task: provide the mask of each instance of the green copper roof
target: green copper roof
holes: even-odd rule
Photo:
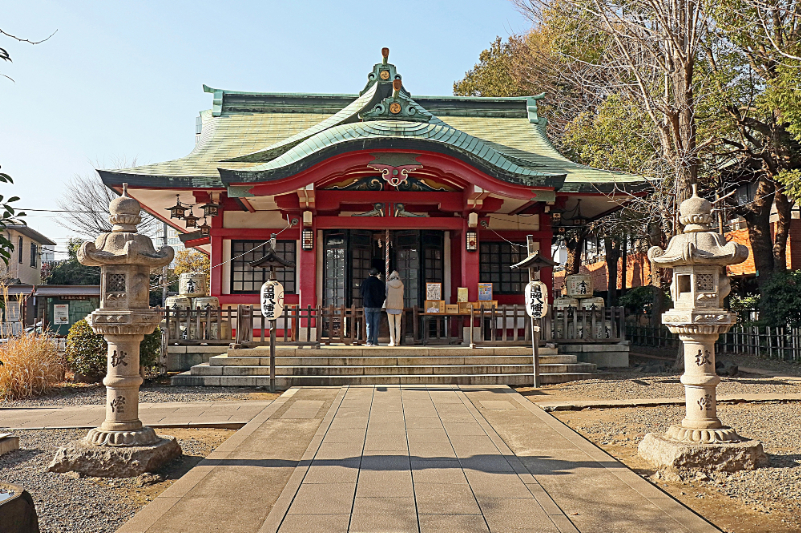
[[[526,184],[549,183],[564,192],[595,192],[620,187],[640,186],[645,181],[639,176],[590,168],[570,161],[559,153],[549,141],[545,132],[546,120],[538,115],[537,102],[543,95],[507,98],[413,96],[403,88],[393,95],[392,81],[401,79],[393,65],[384,62],[375,65],[368,77],[368,84],[360,95],[267,93],[227,91],[204,86],[205,91],[213,94],[213,109],[201,112],[202,129],[193,152],[176,160],[119,170],[101,170],[100,174],[108,185],[118,185],[126,181],[133,186],[169,188],[225,188],[227,183],[280,179],[334,154],[337,150],[394,148],[429,150],[454,155],[502,180]],[[393,102],[402,103],[401,112],[392,114],[389,105]],[[381,70],[388,70],[389,74],[382,77]]]
[[[482,140],[443,123],[426,123],[385,120],[344,124],[327,129],[305,140],[275,159],[244,170],[221,168],[220,172],[224,182],[255,182],[284,178],[325,158],[325,153],[345,151],[354,145],[359,149],[368,149],[373,145],[390,144],[394,148],[425,149],[453,154],[468,159],[473,164],[483,167],[497,177],[509,181],[528,185],[561,186],[564,176],[539,170],[536,163],[520,158],[509,158]]]

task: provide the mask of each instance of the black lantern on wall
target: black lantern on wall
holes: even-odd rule
[[[186,207],[180,203],[180,195],[176,195],[176,205],[166,209],[170,211],[170,218],[172,219],[174,218],[181,219],[185,216]]]
[[[473,252],[477,251],[478,245],[478,241],[477,232],[474,230],[468,230],[466,233],[465,246],[467,251]]]
[[[301,244],[302,250],[306,251],[310,251],[314,249],[314,230],[307,228],[302,230],[301,240]]]

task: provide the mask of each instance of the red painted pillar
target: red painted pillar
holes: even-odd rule
[[[219,234],[219,230],[223,229],[223,221],[224,213],[222,210],[219,215],[211,219],[210,240],[211,247],[210,264],[211,268],[210,277],[210,296],[220,297],[222,295],[223,255],[223,239]]]
[[[554,296],[553,291],[553,268],[543,268],[540,272],[540,280],[547,286],[549,302],[553,303]],[[552,237],[548,237],[540,240],[540,248],[539,252],[542,257],[552,259]],[[552,234],[551,218],[550,214],[540,213],[540,231]]]
[[[463,224],[460,241],[461,253],[461,278],[462,282],[460,286],[468,288],[469,301],[474,302],[478,300],[479,267],[479,250],[472,252],[466,250],[466,241],[468,228],[467,223],[467,219],[463,219]],[[479,235],[478,240],[480,244],[480,234],[476,228],[477,235]]]
[[[309,305],[316,308],[317,302],[316,288],[317,268],[316,258],[317,256],[317,248],[323,244],[318,242],[316,226],[313,224],[311,228],[314,235],[314,249],[307,251],[302,248],[302,240],[303,228],[300,232],[300,249],[298,269],[299,275],[299,304],[301,308],[305,308]]]

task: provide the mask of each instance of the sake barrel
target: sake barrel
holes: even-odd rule
[[[198,309],[205,310],[208,305],[211,309],[216,309],[220,306],[218,297],[203,296],[203,297],[192,298],[192,309]]]
[[[579,308],[579,303],[578,299],[569,297],[560,297],[554,299],[553,308],[557,310],[563,310],[569,307],[575,308]]]
[[[594,309],[601,309],[604,307],[605,303],[604,299],[600,297],[594,297],[590,298],[584,298],[580,300],[580,305],[581,309],[592,309],[594,305]]]
[[[192,302],[190,298],[183,296],[172,296],[166,298],[165,304],[167,308],[172,309],[186,309],[190,308]]]
[[[575,298],[585,298],[592,297],[593,293],[593,289],[591,276],[584,274],[575,274],[566,276],[564,282],[567,296]]]
[[[179,283],[179,293],[181,296],[194,297],[201,297],[207,295],[207,278],[206,274],[197,272],[185,273],[180,274]]]

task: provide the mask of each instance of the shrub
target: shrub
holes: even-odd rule
[[[26,398],[47,393],[57,384],[64,380],[64,362],[57,350],[56,344],[50,334],[28,333],[21,336],[8,338],[5,343],[0,344],[0,396],[7,399],[17,399]]]
[[[624,306],[629,313],[640,315],[644,313],[650,316],[653,305],[655,288],[651,285],[646,285],[627,290],[625,294],[619,298],[618,303],[620,306]],[[665,307],[668,308],[672,306],[672,302],[669,293],[665,292]]]
[[[87,321],[84,319],[75,323],[68,333],[66,345],[66,360],[69,367],[75,373],[97,379],[102,378],[106,372],[108,345],[102,335],[93,332]],[[154,332],[146,336],[140,344],[140,365],[148,368],[158,365],[161,342],[161,330],[157,327]]]
[[[763,287],[759,300],[759,324],[763,326],[780,327],[801,327],[801,270],[774,273]]]

